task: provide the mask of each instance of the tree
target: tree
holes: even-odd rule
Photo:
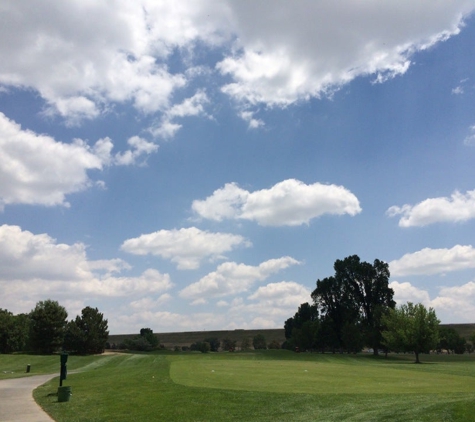
[[[236,340],[232,340],[228,337],[226,337],[226,338],[222,340],[221,345],[222,349],[226,351],[234,351],[236,347]]]
[[[342,331],[342,339],[344,347],[348,353],[357,353],[361,351],[364,345],[363,335],[360,326],[354,323],[348,322],[344,324]]]
[[[245,337],[241,342],[241,350],[250,350],[251,344],[250,338],[249,337]]]
[[[382,324],[382,316],[395,307],[395,303],[393,299],[394,292],[389,286],[389,265],[377,259],[372,263],[362,262],[356,254],[341,260],[336,260],[334,264],[335,275],[321,280],[317,280],[317,287],[312,294],[313,300],[331,320],[340,347],[344,347],[343,334],[345,324],[351,324],[360,326],[366,343],[373,348],[375,354],[378,354],[378,350],[381,346],[383,325]]]
[[[355,303],[349,295],[348,290],[344,284],[342,279],[337,277],[328,277],[322,280],[317,280],[317,286],[312,295],[313,300],[319,307],[321,311],[324,323],[325,337],[332,341],[321,344],[322,349],[329,347],[332,351],[343,347],[342,331],[346,322],[355,322],[358,318],[358,309]]]
[[[281,345],[279,341],[274,339],[274,340],[271,341],[268,346],[269,349],[281,349]]]
[[[159,340],[150,328],[143,328],[140,330],[140,334],[132,338],[125,339],[123,343],[124,347],[129,350],[142,351],[151,351],[159,346]]]
[[[214,352],[218,352],[220,346],[220,342],[218,338],[216,337],[209,337],[204,340],[204,341],[209,343],[210,347],[210,351]]]
[[[286,320],[284,326],[285,336],[287,340],[285,348],[293,348],[297,347],[301,350],[313,349],[315,345],[317,333],[319,326],[319,316],[317,304],[310,305],[309,303],[302,303],[293,317]]]
[[[388,264],[377,259],[372,264],[365,262],[361,262],[357,254],[344,259],[343,261],[337,260],[334,267],[336,272],[336,276],[343,278],[344,284],[348,286],[350,294],[359,306],[359,314],[366,343],[371,346],[376,354],[381,346],[383,327],[381,321],[382,315],[395,307],[395,301],[393,300],[394,292],[389,286],[389,280],[390,274]]]
[[[49,299],[47,300],[38,302],[35,307],[30,313],[31,326],[30,327],[30,344],[33,352],[45,354],[50,354],[61,349],[63,343],[67,321],[67,312],[65,308],[60,306],[58,302]]]
[[[210,343],[205,341],[201,342],[201,340],[190,345],[190,350],[193,351],[199,351],[203,353],[208,353],[211,349]]]
[[[28,315],[24,314],[14,315],[10,312],[8,310],[0,309],[0,353],[6,354],[25,350],[27,345],[29,333],[29,327],[30,321]]]
[[[463,354],[466,348],[466,342],[465,338],[461,337],[457,331],[453,328],[449,327],[439,327],[439,343],[437,349],[439,350],[444,349],[448,351],[448,353]]]
[[[67,325],[64,344],[65,348],[69,350],[75,351],[80,354],[94,354],[103,353],[109,335],[108,328],[108,322],[96,308],[87,307],[81,310],[81,316],[77,316],[75,320],[70,321]]]
[[[144,338],[150,345],[152,349],[157,348],[159,345],[159,340],[155,334],[154,334],[152,329],[148,328],[142,328],[140,331],[140,336]]]
[[[384,344],[391,350],[395,351],[414,352],[416,357],[416,363],[420,363],[419,353],[429,353],[432,349],[436,348],[439,338],[439,321],[433,308],[426,309],[423,304],[415,304],[409,302],[397,308],[393,309],[387,314],[383,316],[383,322],[386,327],[382,334]]]
[[[253,337],[253,345],[254,349],[258,350],[259,349],[267,349],[267,345],[265,337],[263,334],[258,334]]]

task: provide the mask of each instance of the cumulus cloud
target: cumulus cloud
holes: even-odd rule
[[[302,285],[292,281],[282,281],[261,286],[244,300],[243,298],[235,298],[229,303],[222,303],[221,306],[227,308],[227,318],[236,326],[248,328],[278,328],[282,327],[285,320],[295,313],[300,304],[307,302],[311,302],[310,290]],[[245,320],[242,315],[246,316]]]
[[[431,306],[431,302],[429,294],[426,290],[419,289],[408,282],[402,282],[394,281],[389,283],[389,287],[394,290],[394,299],[398,305],[403,304],[407,302],[417,303],[421,303],[427,306]]]
[[[396,276],[442,274],[449,272],[471,268],[475,268],[475,249],[470,245],[465,246],[457,245],[448,250],[447,248],[437,249],[425,248],[416,252],[406,254],[399,259],[391,261],[389,264],[391,275]]]
[[[473,2],[459,1],[449,4],[427,0],[420,2],[403,1],[379,3],[373,2],[346,2],[344,8],[338,2],[328,1],[318,2],[304,1],[294,2],[276,1],[271,6],[264,0],[249,2],[233,2],[232,9],[239,37],[235,54],[227,57],[216,66],[222,73],[231,76],[233,81],[223,87],[223,91],[236,99],[253,104],[264,103],[270,105],[285,106],[299,100],[331,94],[333,90],[359,76],[373,74],[378,82],[407,71],[413,53],[427,48],[459,32],[464,16],[474,9]]]
[[[201,39],[206,39],[209,45],[219,38],[215,31],[214,18],[204,19],[207,10],[200,4],[192,2],[180,6],[167,3],[144,0],[132,3],[113,1],[106,4],[74,0],[70,2],[52,1],[43,4],[40,11],[23,2],[9,1],[3,4],[4,24],[0,30],[0,51],[2,56],[10,58],[0,63],[0,83],[11,86],[32,88],[38,91],[49,105],[47,112],[58,114],[73,121],[97,116],[107,102],[131,102],[138,110],[147,113],[168,108],[170,97],[176,89],[187,84],[183,74],[173,74],[168,71],[166,59],[176,48],[183,48]],[[215,10],[222,17],[221,8],[218,3]]]
[[[345,188],[341,186],[316,183],[311,185],[307,185],[300,181],[293,179],[288,179],[275,185],[269,189],[250,192],[241,188],[235,183],[226,184],[223,188],[217,190],[209,197],[204,200],[193,200],[192,208],[200,217],[220,221],[226,218],[241,219],[254,221],[263,226],[295,226],[309,223],[311,219],[327,214],[334,214],[339,215],[348,214],[353,216],[361,212],[359,202],[355,195]]]
[[[83,143],[79,141],[72,144],[57,142],[49,136],[36,134],[28,130],[22,130],[20,126],[6,117],[3,113],[0,113],[0,205],[20,203],[26,204],[57,205],[68,205],[64,198],[67,194],[83,190],[91,184],[87,174],[88,170],[101,169],[103,164],[100,158],[96,155]]]
[[[141,113],[165,112],[173,107],[173,95],[201,73],[172,71],[170,58],[181,60],[185,67],[199,69],[193,58],[218,47],[223,51],[224,59],[208,65],[231,79],[221,89],[235,99],[249,105],[260,103],[272,106],[286,106],[300,100],[327,95],[360,75],[374,75],[375,80],[381,81],[407,71],[412,55],[458,33],[463,24],[463,20],[475,7],[471,0],[454,0],[450,2],[396,0],[384,2],[346,2],[344,8],[337,2],[327,0],[316,3],[306,0],[290,2],[279,0],[271,4],[264,0],[245,2],[208,0],[182,1],[178,4],[163,1],[141,0],[126,2],[115,0],[105,3],[77,1],[46,1],[39,10],[26,2],[6,0],[2,4],[3,23],[0,29],[0,56],[9,58],[0,62],[0,84],[8,87],[31,88],[40,93],[47,103],[46,113],[62,115],[69,124],[77,124],[83,119],[95,118],[112,103],[131,103]],[[180,125],[165,118],[157,132],[170,135]],[[260,120],[250,119],[250,126],[260,125]]]
[[[252,244],[241,236],[227,233],[214,233],[201,230],[195,227],[169,230],[163,230],[126,240],[120,248],[126,252],[138,255],[145,255],[149,254],[159,256],[163,258],[168,259],[177,264],[177,269],[195,269],[199,267],[201,261],[207,257],[214,260],[223,258],[222,254],[230,251],[236,247],[241,246],[248,247]]]
[[[177,312],[164,311],[144,310],[128,313],[129,308],[124,308],[117,311],[111,311],[112,318],[109,319],[109,326],[111,331],[117,331],[118,327],[123,332],[138,332],[141,327],[152,325],[154,332],[160,332],[201,331],[214,329],[219,330],[226,326],[226,318],[222,315],[210,312],[199,312],[185,315]]]
[[[259,303],[267,308],[275,308],[273,307],[291,309],[297,309],[300,304],[311,301],[310,292],[305,286],[291,281],[281,281],[283,282],[270,283],[265,286],[261,286],[252,294],[247,299],[260,302]]]
[[[158,146],[136,136],[129,139],[128,143],[133,149],[112,155],[113,143],[109,138],[99,139],[92,148],[79,138],[70,144],[59,142],[49,136],[37,134],[29,130],[25,130],[0,112],[0,207],[10,204],[36,204],[48,206],[62,205],[69,206],[66,200],[66,195],[83,190],[93,185],[87,173],[92,170],[101,170],[106,165],[128,165],[135,164],[140,158],[156,151]]]
[[[425,200],[415,205],[392,206],[387,210],[387,214],[391,217],[402,215],[399,224],[400,227],[423,226],[440,222],[463,222],[475,218],[475,189],[464,194],[457,191],[452,194],[450,198],[445,197],[431,198]]]
[[[281,258],[268,260],[257,266],[253,266],[231,262],[227,262],[219,265],[216,271],[210,273],[202,278],[197,282],[191,284],[180,291],[180,296],[184,298],[193,300],[202,299],[208,299],[212,297],[222,297],[247,291],[256,282],[265,280],[271,275],[291,266],[299,264],[299,261],[287,256]]]
[[[256,119],[254,116],[255,113],[251,111],[243,111],[239,113],[239,115],[242,119],[248,123],[249,130],[250,129],[256,129],[265,125],[265,123],[260,119]]]
[[[10,309],[10,305],[18,300],[29,303],[44,299],[48,295],[67,297],[95,298],[100,297],[132,297],[138,295],[163,292],[169,290],[173,285],[168,274],[163,274],[153,269],[147,269],[141,275],[134,277],[120,276],[122,272],[130,269],[130,265],[121,259],[88,261],[85,244],[79,243],[69,245],[60,243],[46,234],[34,234],[17,226],[3,225],[0,228],[0,287],[2,291],[1,306]],[[22,309],[23,312],[30,309]]]
[[[437,297],[432,301],[432,305],[437,311],[446,312],[451,315],[457,317],[460,321],[473,322],[473,316],[475,312],[475,282],[472,281],[459,286],[445,287],[441,288]]]
[[[174,119],[190,116],[207,115],[204,109],[204,105],[210,101],[204,91],[199,91],[193,96],[186,99],[181,103],[173,106],[163,114],[162,119],[148,130],[155,137],[161,137],[167,139],[172,138],[183,125],[174,122]]]

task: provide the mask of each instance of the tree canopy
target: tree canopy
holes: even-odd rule
[[[59,350],[62,348],[66,327],[68,314],[65,308],[56,301],[48,300],[38,302],[30,314],[31,323],[30,330],[30,343],[32,351],[38,353],[50,354]]]
[[[99,312],[97,308],[85,307],[81,312],[81,316],[77,316],[74,320],[70,321],[67,326],[64,345],[66,349],[74,351],[81,354],[94,354],[103,353],[109,333],[108,328],[108,321],[104,318],[103,314]]]
[[[28,342],[30,321],[29,316],[25,314],[14,315],[9,311],[5,309],[0,309],[0,353],[4,354],[16,352],[25,350]]]
[[[382,316],[395,307],[395,303],[393,299],[394,292],[389,286],[389,278],[390,274],[388,264],[377,259],[372,264],[362,261],[356,254],[341,260],[336,260],[334,264],[335,275],[316,281],[316,288],[312,294],[313,302],[319,306],[327,337],[332,339],[333,346],[349,349],[354,349],[356,344],[365,343],[373,348],[375,355],[382,346]],[[363,337],[358,339],[348,335],[349,326],[361,331]]]
[[[382,333],[384,344],[390,349],[395,351],[414,352],[416,357],[416,363],[420,363],[419,357],[420,353],[427,353],[436,348],[439,340],[439,321],[433,308],[428,309],[423,305],[419,303],[415,305],[409,302],[391,310],[388,314],[383,316],[383,323],[386,328]]]

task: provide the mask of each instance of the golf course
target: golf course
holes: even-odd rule
[[[55,378],[34,391],[34,399],[58,422],[141,421],[343,421],[472,421],[475,417],[475,355],[422,355],[423,364],[415,365],[413,355],[391,355],[387,358],[363,354],[354,355],[338,354],[296,353],[284,350],[268,351],[208,353],[156,352],[147,354],[115,354],[96,356],[70,356],[68,363],[69,375],[62,385],[71,386],[72,394],[70,401],[59,403],[56,394],[59,378]],[[31,374],[59,372],[59,356],[0,355],[0,379],[26,375],[25,366],[31,364]]]

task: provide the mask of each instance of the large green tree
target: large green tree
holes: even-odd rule
[[[108,329],[108,321],[104,318],[103,314],[99,312],[97,308],[85,307],[81,312],[81,316],[78,316],[73,320],[68,323],[65,338],[65,348],[81,354],[94,354],[103,353],[107,339],[109,334]]]
[[[287,348],[293,348],[298,347],[301,351],[313,349],[316,345],[317,334],[319,327],[319,316],[317,304],[302,303],[299,307],[294,316],[286,320],[284,326]]]
[[[35,307],[30,313],[31,326],[30,327],[30,345],[33,352],[45,354],[50,354],[62,349],[68,315],[66,309],[56,301],[48,300],[38,302]]]
[[[466,349],[466,341],[454,328],[450,327],[439,327],[439,340],[438,349],[444,349],[450,352],[458,354],[463,354]]]
[[[253,337],[253,341],[252,341],[254,349],[258,350],[261,349],[267,349],[267,343],[264,335],[262,334],[258,334]]]
[[[341,278],[344,286],[348,289],[350,297],[355,301],[359,308],[359,314],[364,336],[365,343],[373,348],[375,355],[382,344],[382,315],[394,308],[396,304],[393,298],[394,292],[389,286],[389,280],[390,274],[388,264],[377,259],[371,264],[367,262],[362,262],[357,255],[347,257],[343,260],[337,260],[334,265],[335,271],[335,277]]]
[[[423,305],[419,303],[415,305],[409,302],[391,310],[388,314],[383,316],[383,323],[386,327],[382,334],[384,343],[390,350],[408,352],[414,352],[416,359],[416,363],[420,363],[419,355],[422,353],[427,353],[436,348],[439,340],[439,321],[433,308],[428,309]]]
[[[334,351],[344,347],[343,340],[343,328],[346,322],[353,322],[358,320],[358,308],[349,295],[348,290],[344,284],[342,278],[332,276],[317,281],[317,286],[312,294],[312,298],[319,308],[322,315],[322,330],[326,332],[324,336],[325,340],[321,345],[322,349],[329,348]]]
[[[0,353],[11,353],[26,350],[29,334],[29,329],[30,321],[28,315],[24,314],[14,315],[8,310],[0,309]]]
[[[349,345],[344,344],[349,341],[348,327],[358,327],[362,334],[364,343],[373,348],[375,355],[382,344],[382,316],[395,307],[395,303],[393,299],[394,292],[389,286],[389,266],[384,262],[376,259],[373,264],[362,261],[356,254],[341,260],[336,260],[334,264],[335,275],[316,282],[317,286],[312,295],[314,302],[318,304],[327,318],[327,325],[332,326],[340,347]],[[357,343],[352,337],[350,350],[354,348]]]

